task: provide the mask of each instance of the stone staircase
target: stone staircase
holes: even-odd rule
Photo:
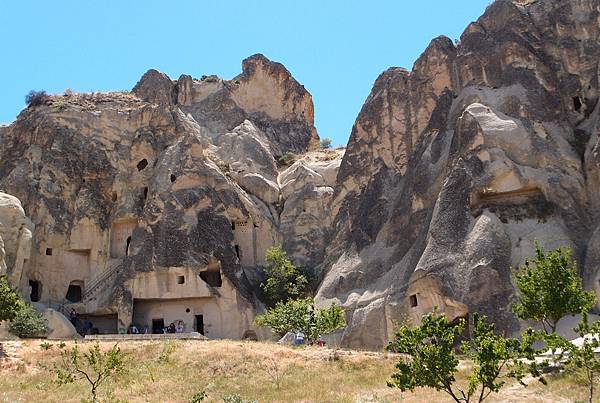
[[[108,286],[109,284],[120,270],[122,267],[122,262],[120,261],[111,266],[106,270],[92,280],[86,288],[84,293],[82,297],[82,303],[90,300],[96,295],[98,290],[102,289]]]

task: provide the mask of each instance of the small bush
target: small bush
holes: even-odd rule
[[[0,276],[0,321],[9,320],[14,319],[18,312],[22,309],[23,303],[19,295],[16,291],[10,284],[6,276]]]
[[[189,403],[198,403],[202,401],[208,397],[207,393],[203,390],[197,392],[190,398]]]
[[[32,90],[26,95],[25,100],[28,107],[38,106],[44,103],[48,97],[47,93],[44,91],[36,91]]]
[[[47,321],[42,314],[34,309],[31,305],[27,304],[19,311],[9,325],[9,331],[21,338],[38,337],[45,335],[48,330],[48,326]]]
[[[323,138],[320,143],[320,147],[323,149],[327,149],[331,148],[332,144],[332,140],[329,138]]]
[[[52,349],[53,345],[50,343],[46,342],[42,342],[39,347],[46,351]]]
[[[290,165],[295,161],[297,157],[295,153],[289,151],[285,153],[278,159],[278,162],[282,165],[287,166],[285,165]]]
[[[77,381],[82,381],[89,386],[93,403],[99,402],[98,395],[98,390],[100,386],[110,379],[119,379],[127,370],[126,354],[121,351],[116,343],[110,350],[103,352],[97,342],[86,352],[80,352],[79,348],[76,344],[71,350],[63,350],[61,353],[61,360],[52,370],[57,376],[56,382],[60,385],[64,385],[73,383]]]
[[[52,104],[53,107],[55,112],[59,112],[65,110],[67,107],[67,103],[65,100],[61,99],[59,99]]]

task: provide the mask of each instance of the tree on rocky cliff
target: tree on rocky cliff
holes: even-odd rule
[[[558,322],[562,317],[589,311],[596,301],[594,292],[583,290],[582,281],[577,273],[576,264],[572,259],[572,251],[567,248],[560,248],[547,252],[536,242],[536,254],[532,260],[526,259],[524,265],[517,270],[515,274],[516,283],[518,290],[518,302],[513,306],[513,310],[520,319],[537,321],[541,324],[545,333],[555,333]]]
[[[266,276],[266,280],[260,285],[269,301],[268,302],[273,305],[279,302],[284,302],[301,297],[305,291],[308,284],[307,278],[296,267],[288,257],[285,251],[280,246],[273,246],[268,249],[266,253],[266,260],[268,264],[265,270]]]

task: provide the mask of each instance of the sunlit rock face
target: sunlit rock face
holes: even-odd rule
[[[341,336],[344,346],[381,349],[399,322],[419,322],[422,316],[436,307],[453,321],[479,311],[489,316],[502,332],[516,332],[521,326],[509,309],[514,290],[509,271],[533,253],[535,239],[548,248],[572,246],[587,288],[600,291],[600,197],[600,167],[598,125],[599,0],[497,0],[478,21],[470,24],[456,44],[443,36],[434,39],[410,70],[392,67],[378,77],[356,120],[346,149],[319,150],[311,96],[285,67],[258,54],[243,61],[241,74],[228,81],[209,74],[198,79],[184,74],[176,80],[150,69],[130,92],[57,95],[23,111],[12,125],[0,127],[0,189],[19,199],[0,196],[0,232],[4,245],[2,272],[6,272],[31,301],[58,309],[73,308],[103,331],[123,331],[131,324],[154,331],[175,321],[211,337],[265,337],[251,322],[263,308],[259,290],[267,247],[281,244],[296,263],[316,273],[318,304],[341,303],[346,310],[349,325]]]
[[[75,308],[82,319],[90,319],[100,332],[124,331],[131,325],[156,331],[172,322],[183,321],[187,331],[199,331],[210,337],[254,337],[253,316],[263,307],[257,295],[267,248],[284,243],[292,255],[312,266],[321,261],[324,248],[322,218],[332,194],[342,151],[311,151],[315,161],[300,156],[293,167],[280,166],[277,160],[285,152],[304,153],[318,144],[311,96],[282,65],[257,55],[244,60],[242,74],[230,81],[210,76],[197,80],[185,75],[175,82],[159,71],[149,70],[129,93],[71,94],[49,96],[41,105],[26,108],[12,125],[2,128],[0,147],[0,188],[18,198],[0,196],[1,234],[4,244],[2,272],[8,272],[28,300],[60,310]],[[298,165],[314,171],[319,180],[287,172]],[[320,255],[307,246],[313,242],[319,246]],[[278,178],[285,171],[286,181],[282,184]]]
[[[318,300],[323,304],[336,300],[347,309],[349,322],[342,339],[347,346],[376,348],[385,345],[396,325],[408,319],[418,323],[422,315],[436,306],[453,320],[478,311],[491,317],[502,331],[513,332],[521,326],[509,309],[514,290],[510,278],[510,266],[516,266],[533,253],[535,239],[548,248],[572,246],[587,287],[600,291],[598,211],[598,119],[599,1],[515,1],[499,0],[490,5],[480,19],[469,25],[456,45],[444,37],[434,39],[410,71],[391,67],[378,78],[357,119],[339,172],[333,198],[333,228],[328,239]]]

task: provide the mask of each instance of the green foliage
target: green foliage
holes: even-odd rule
[[[203,390],[201,390],[197,392],[190,398],[189,403],[197,403],[202,401],[208,397],[207,393]]]
[[[42,342],[41,344],[40,342],[40,348],[41,348],[46,351],[52,349],[53,345],[50,343],[46,342]]]
[[[161,364],[167,364],[171,362],[171,358],[172,354],[176,351],[177,347],[177,344],[173,341],[168,341],[163,344],[163,347],[161,352],[158,358],[158,362]]]
[[[546,253],[536,242],[536,254],[533,260],[526,259],[525,263],[515,274],[516,283],[519,293],[519,301],[513,306],[513,310],[518,317],[523,320],[534,320],[541,323],[545,333],[555,333],[558,321],[565,315],[586,312],[595,304],[595,296],[593,292],[587,292],[583,290],[581,278],[577,275],[576,264],[571,258],[572,252],[567,248],[560,248]]]
[[[6,276],[0,276],[0,321],[10,320],[14,319],[17,314],[23,307],[23,303],[19,295],[10,285]]]
[[[572,374],[578,371],[583,372],[586,383],[588,387],[588,402],[593,402],[594,384],[600,376],[600,357],[596,354],[596,350],[600,348],[600,320],[590,324],[588,318],[587,312],[583,312],[578,326],[573,329],[582,339],[581,345],[577,346],[563,337],[555,334],[547,335],[545,338],[549,347],[554,351],[560,351],[558,360],[563,361],[565,366]]]
[[[455,351],[455,346],[465,327],[465,322],[461,319],[457,325],[451,326],[445,316],[438,315],[434,312],[423,317],[421,327],[401,326],[387,349],[407,355],[396,364],[396,371],[388,382],[388,386],[412,391],[419,387],[432,388],[446,392],[456,402],[482,401],[493,392],[497,392],[504,385],[503,376],[522,380],[526,366],[516,364],[516,358],[524,356],[531,351],[531,340],[524,341],[522,345],[518,340],[505,338],[494,334],[494,326],[487,323],[484,316],[474,315],[473,339],[462,344],[462,350],[474,363],[467,388],[457,386],[455,375],[458,370],[459,361]],[[510,370],[502,372],[509,366]]]
[[[300,297],[304,292],[307,286],[308,282],[307,278],[301,273],[291,261],[284,250],[278,246],[273,246],[268,249],[266,253],[266,260],[268,265],[265,270],[266,279],[261,286],[271,305],[279,302],[283,302]]]
[[[256,316],[255,325],[270,327],[277,335],[282,336],[289,332],[296,332],[301,331],[310,342],[316,340],[321,336],[333,332],[346,326],[344,311],[340,306],[333,304],[328,308],[324,309],[315,309],[313,299],[302,299],[278,303],[274,308],[270,309],[263,315]]]
[[[126,370],[125,360],[126,356],[116,344],[106,352],[101,351],[99,344],[96,342],[87,352],[81,353],[77,345],[69,350],[63,350],[61,353],[61,360],[59,364],[55,364],[53,371],[56,375],[56,382],[60,385],[69,384],[79,380],[86,381],[89,385],[93,403],[98,402],[98,388],[108,380],[118,375],[124,374]]]
[[[285,166],[290,165],[295,161],[297,157],[295,153],[288,151],[283,154],[278,160],[279,164]]]
[[[333,141],[329,138],[322,138],[320,142],[320,147],[323,149],[327,149],[331,148],[332,142]]]
[[[44,335],[48,330],[48,325],[47,321],[43,315],[32,307],[30,304],[24,304],[13,319],[9,322],[9,331],[21,338],[34,337],[38,337]]]

